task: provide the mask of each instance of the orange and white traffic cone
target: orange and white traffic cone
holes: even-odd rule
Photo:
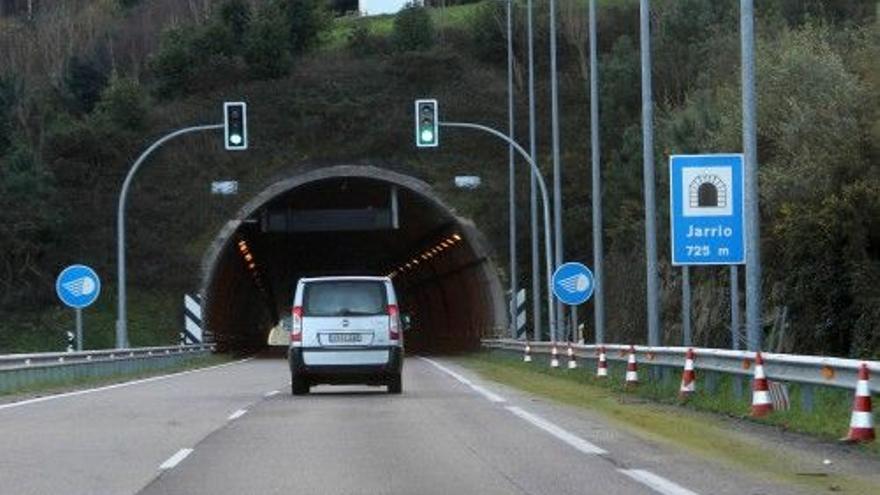
[[[751,412],[751,417],[761,417],[773,412],[774,408],[770,398],[768,383],[764,369],[764,362],[761,354],[759,351],[756,355],[753,385],[753,398]]]
[[[567,349],[568,363],[567,365],[568,369],[577,369],[577,364],[576,359],[571,343],[569,343]]]
[[[638,378],[638,369],[636,359],[634,346],[630,346],[627,368],[625,379],[625,387],[629,388],[637,386],[639,381]]]
[[[694,363],[695,355],[693,349],[689,348],[686,353],[685,363],[682,378],[679,395],[679,400],[687,400],[695,390],[695,378]]]
[[[552,347],[551,354],[551,359],[550,364],[551,368],[558,368],[559,366],[558,354],[558,350],[555,343]]]
[[[606,378],[608,374],[606,353],[604,346],[599,346],[599,354],[597,371],[596,376],[599,378]]]
[[[527,363],[528,363],[532,362],[532,358],[530,353],[531,349],[530,345],[527,341],[525,345],[524,352],[523,361]]]
[[[859,373],[851,419],[849,434],[844,440],[851,442],[869,442],[875,440],[875,431],[872,410],[871,392],[869,386],[869,373],[867,364],[863,363],[859,370]]]

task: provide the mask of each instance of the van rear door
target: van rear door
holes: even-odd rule
[[[389,344],[389,324],[387,288],[384,282],[379,280],[315,280],[305,284],[302,298],[303,318],[303,345],[307,347],[342,348],[385,346]]]

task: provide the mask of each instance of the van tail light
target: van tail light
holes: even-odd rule
[[[397,305],[392,304],[387,307],[389,318],[389,339],[393,341],[400,339],[400,321],[399,310]]]
[[[295,346],[302,345],[302,319],[303,311],[301,306],[295,306],[292,311],[292,326],[290,336],[290,342]]]

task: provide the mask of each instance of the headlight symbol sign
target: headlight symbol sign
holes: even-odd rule
[[[73,308],[83,308],[88,306],[95,302],[100,293],[101,285],[100,280],[95,271],[88,267],[83,265],[71,265],[63,270],[56,281],[56,292],[59,298],[64,304]]]
[[[594,289],[594,281],[592,272],[587,267],[580,263],[572,262],[561,265],[555,272],[553,278],[553,291],[557,298],[563,303],[567,305],[578,305],[584,303],[592,296]]]

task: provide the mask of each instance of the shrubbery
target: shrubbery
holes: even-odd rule
[[[427,9],[417,4],[408,4],[395,16],[391,38],[394,48],[400,52],[428,50],[434,45],[435,38],[433,22]]]

